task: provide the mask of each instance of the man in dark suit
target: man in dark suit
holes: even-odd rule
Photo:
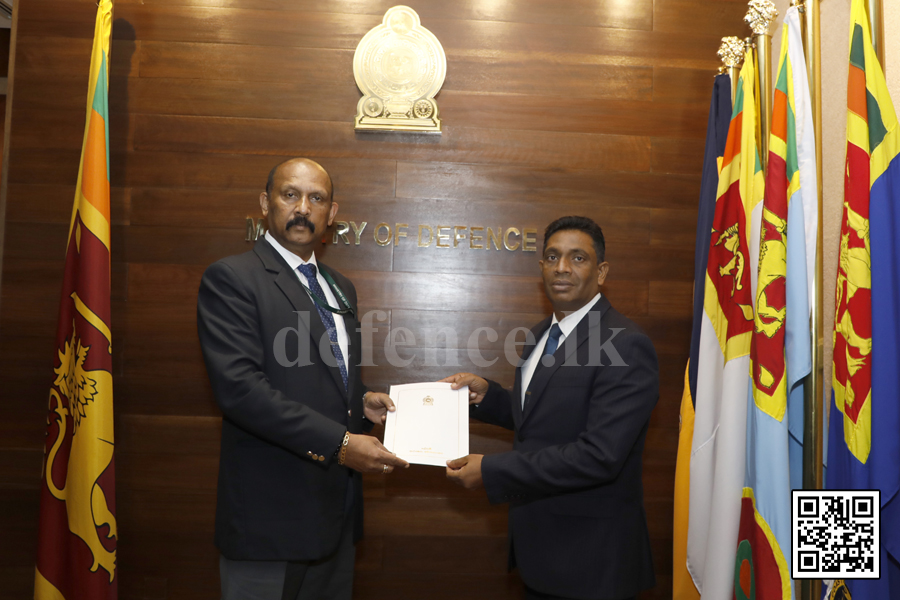
[[[642,453],[651,413],[658,399],[658,366],[653,344],[640,328],[613,308],[599,290],[608,273],[602,230],[592,220],[582,217],[563,217],[546,227],[541,268],[545,291],[553,307],[553,315],[535,326],[528,337],[511,392],[496,383],[464,372],[445,379],[455,387],[470,386],[470,416],[516,431],[513,451],[485,456],[473,454],[448,462],[447,477],[469,489],[485,487],[490,503],[509,503],[510,568],[518,565],[528,599],[626,599],[655,584],[642,491]]]
[[[362,514],[361,472],[387,472],[408,464],[387,451],[377,439],[361,433],[394,407],[388,396],[367,391],[360,379],[360,335],[354,284],[336,271],[317,261],[314,251],[337,212],[330,175],[318,164],[306,159],[292,159],[274,167],[260,199],[262,214],[268,218],[268,233],[249,252],[220,260],[209,267],[202,278],[198,300],[198,331],[211,384],[223,417],[215,531],[216,544],[221,553],[220,570],[223,600],[296,600],[351,599],[355,542],[361,536]]]

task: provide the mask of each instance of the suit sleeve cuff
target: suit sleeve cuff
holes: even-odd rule
[[[507,459],[514,451],[483,456],[481,465],[482,475],[482,482],[487,495],[488,499],[491,504],[499,504],[511,502],[520,502],[526,499],[524,495],[511,492],[504,487],[504,465]]]
[[[496,402],[498,398],[503,399],[505,390],[501,384],[491,380],[487,380],[488,384],[488,389],[481,403],[477,404],[470,404],[469,407],[470,416],[474,418],[478,418],[478,413],[481,412],[492,404]]]
[[[310,460],[327,466],[333,461],[337,461],[336,452],[340,447],[343,441],[344,436],[348,429],[345,425],[327,419],[323,419],[324,423],[320,435],[306,444],[307,448],[300,454]]]
[[[363,432],[368,433],[374,428],[375,423],[371,421],[366,417],[365,410],[365,396],[370,390],[364,387],[363,390],[361,402],[362,410],[361,424]]]

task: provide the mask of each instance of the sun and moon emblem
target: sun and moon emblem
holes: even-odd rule
[[[414,113],[416,117],[421,118],[429,118],[434,112],[434,108],[431,102],[427,100],[423,99],[416,102],[414,106]]]

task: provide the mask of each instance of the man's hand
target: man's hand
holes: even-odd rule
[[[366,419],[373,423],[379,423],[384,424],[386,420],[386,412],[395,412],[395,406],[388,394],[372,392],[365,393],[364,400],[364,412]]]
[[[350,438],[346,449],[344,466],[361,472],[378,473],[389,473],[398,467],[407,468],[410,464],[390,452],[384,447],[378,439],[372,436],[360,434],[350,434]]]
[[[488,389],[488,382],[482,378],[470,373],[458,373],[439,381],[444,382],[448,382],[452,384],[452,389],[457,390],[464,386],[469,386],[469,404],[480,404],[484,397]]]
[[[453,460],[447,462],[446,474],[447,478],[470,490],[480,489],[483,485],[481,466],[483,455],[477,454],[472,454]]]

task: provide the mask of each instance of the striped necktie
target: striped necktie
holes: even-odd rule
[[[314,301],[316,307],[321,319],[327,330],[330,341],[333,354],[335,358],[346,390],[348,389],[348,373],[346,365],[338,340],[334,318],[331,312],[324,308]],[[326,299],[324,292],[317,279],[317,270],[315,265],[308,263],[299,265],[297,268],[307,279],[307,286],[315,295],[324,300]]]

